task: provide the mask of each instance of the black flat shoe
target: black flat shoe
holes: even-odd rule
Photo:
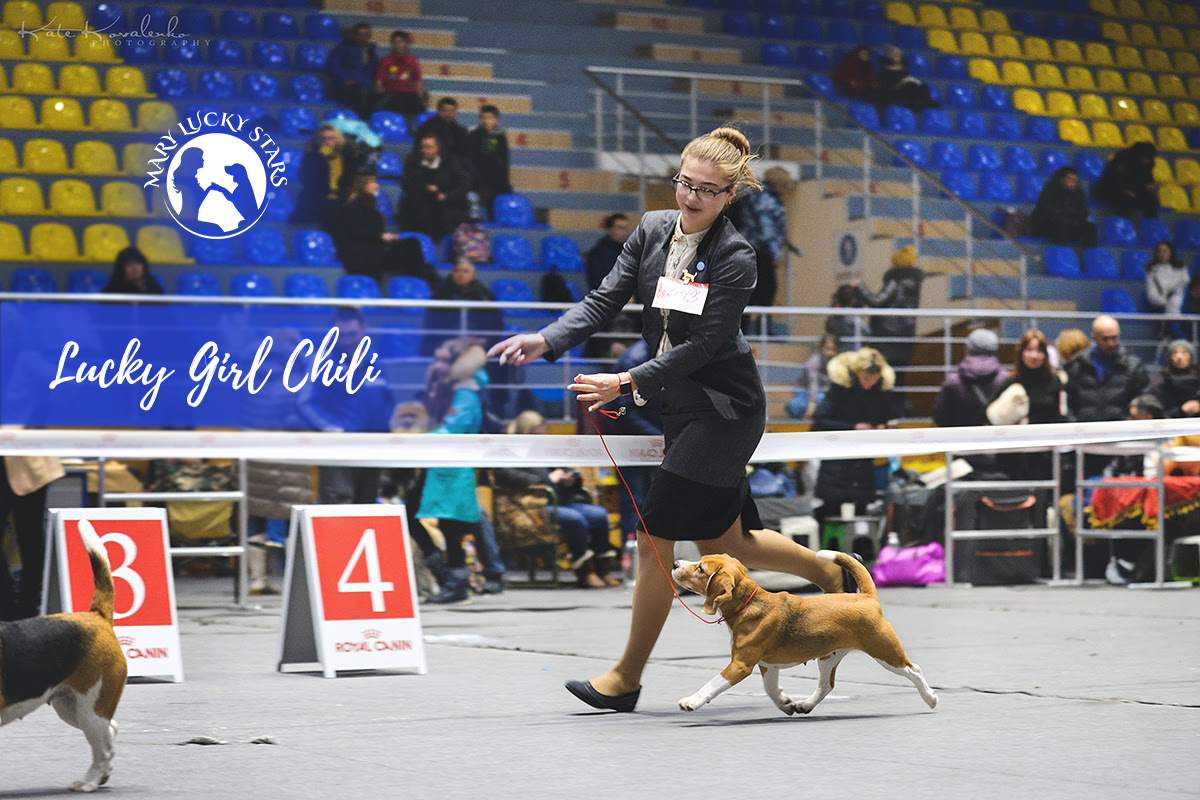
[[[589,681],[581,681],[571,680],[564,683],[565,688],[576,697],[594,708],[628,713],[633,711],[640,695],[640,687],[634,691],[614,696],[606,695],[598,692]]]
[[[850,570],[843,568],[843,592],[848,593],[859,593],[859,588],[858,584]],[[852,557],[856,559],[860,564],[864,563],[862,557],[856,553],[851,553]]]

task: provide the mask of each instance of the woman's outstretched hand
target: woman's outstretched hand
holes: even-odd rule
[[[577,398],[580,402],[591,403],[588,410],[593,411],[617,398],[620,392],[620,380],[617,374],[602,373],[589,375],[577,375],[574,383],[569,385],[568,389],[579,393]]]
[[[501,341],[491,347],[487,353],[489,359],[499,354],[499,364],[511,363],[518,366],[534,361],[549,351],[549,346],[544,337],[539,333],[515,335]]]

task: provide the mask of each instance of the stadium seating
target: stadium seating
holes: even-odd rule
[[[300,264],[304,266],[341,266],[341,262],[337,258],[337,254],[333,239],[327,232],[318,230],[303,230],[295,233],[293,239],[293,251],[296,255]]]
[[[373,278],[361,275],[341,275],[337,281],[336,294],[338,298],[361,299],[377,299],[381,297],[380,289],[377,281]]]
[[[1053,277],[1072,278],[1078,278],[1083,274],[1076,251],[1070,247],[1053,245],[1046,247],[1043,254],[1045,272]]]
[[[494,265],[500,268],[519,270],[525,270],[532,269],[534,265],[534,253],[531,245],[528,240],[523,237],[514,235],[499,235],[493,238],[492,247],[492,260]]]
[[[240,297],[272,297],[276,296],[275,286],[271,279],[265,275],[251,272],[234,275],[230,282],[230,295]]]

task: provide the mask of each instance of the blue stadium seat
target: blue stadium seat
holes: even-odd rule
[[[247,59],[244,46],[236,40],[218,39],[209,44],[208,57],[209,62],[215,66],[242,67],[246,65]]]
[[[927,167],[929,163],[928,157],[924,148],[920,142],[912,140],[896,140],[892,144],[898,152],[920,167]],[[908,166],[902,161],[896,159],[896,166]]]
[[[292,106],[280,110],[278,114],[278,121],[282,132],[287,135],[294,136],[308,135],[314,132],[318,126],[316,116],[309,108],[301,106]]]
[[[286,166],[286,173],[290,181],[294,175],[298,181],[298,174],[299,165],[303,157],[303,150],[296,148],[282,148],[280,152],[280,158]]]
[[[975,108],[976,104],[974,91],[970,87],[959,84],[951,84],[945,88],[943,103],[946,108],[971,109]]]
[[[278,231],[256,227],[242,236],[243,242],[243,251],[249,263],[262,266],[281,265],[289,263],[286,245],[282,236]]]
[[[811,45],[802,45],[797,48],[797,60],[800,65],[809,69],[818,70],[829,70],[832,66],[832,60],[828,53],[823,47]]]
[[[1037,171],[1037,164],[1032,152],[1022,146],[1008,146],[1004,152],[1004,168],[1008,171],[1015,174],[1024,173],[1033,173]]]
[[[793,28],[793,37],[798,40],[810,42],[821,42],[826,41],[824,30],[821,21],[812,17],[804,16],[796,16]]]
[[[243,79],[243,94],[247,97],[251,97],[258,101],[276,101],[282,99],[282,90],[278,80],[273,74],[264,72],[247,73]]]
[[[936,141],[930,147],[930,167],[936,169],[961,169],[965,166],[966,158],[961,146],[956,141]]]
[[[926,33],[924,29],[916,26],[897,26],[895,30],[894,43],[903,50],[911,52],[925,49],[927,45],[926,38]]]
[[[131,39],[125,41],[120,48],[120,56],[124,61],[126,65],[149,65],[159,63],[165,48],[161,47],[156,41],[137,39]]]
[[[180,273],[176,281],[176,294],[191,296],[219,296],[223,294],[221,286],[217,278],[206,272],[193,272]]]
[[[143,30],[157,33],[161,35],[167,32],[172,14],[165,6],[142,5],[135,8],[133,16],[133,26],[135,30]]]
[[[1061,142],[1058,135],[1056,120],[1047,117],[1029,116],[1026,122],[1025,140],[1032,142],[1050,144]]]
[[[208,265],[227,265],[244,263],[238,254],[237,241],[238,237],[223,239],[211,239],[200,237],[195,237],[192,242],[191,255],[199,264]]]
[[[968,70],[962,58],[955,56],[943,55],[938,57],[937,62],[937,76],[949,80],[964,80],[969,79]]]
[[[389,298],[396,299],[423,300],[431,299],[433,293],[426,281],[412,276],[398,276],[390,279],[387,286]]]
[[[1002,160],[1000,155],[992,145],[971,145],[968,151],[967,162],[968,168],[977,171],[996,171],[1002,168]]]
[[[1101,312],[1111,314],[1132,314],[1138,312],[1137,302],[1129,292],[1123,289],[1106,289],[1101,292]]]
[[[1072,18],[1071,25],[1071,38],[1081,41],[1096,41],[1101,39],[1098,19],[1093,16],[1078,16]]]
[[[859,33],[857,27],[853,22],[842,19],[830,21],[827,27],[827,40],[836,44],[847,45],[855,45],[859,43],[860,39]]]
[[[498,302],[532,302],[537,301],[529,286],[523,281],[511,279],[499,279],[492,282],[490,289]],[[544,313],[533,309],[504,309],[505,316],[530,316]]]
[[[833,17],[848,17],[852,16],[851,4],[850,0],[824,0],[823,5],[823,12],[826,16]]]
[[[376,174],[381,177],[398,177],[402,175],[403,171],[403,160],[398,153],[393,150],[384,150],[376,161]]]
[[[220,114],[220,109],[215,105],[207,103],[189,103],[183,107],[181,118],[189,118],[204,115],[213,112]]]
[[[980,194],[983,199],[1001,203],[1011,203],[1016,201],[1016,192],[1013,177],[1006,173],[993,171],[984,173],[980,179]]]
[[[240,273],[232,277],[230,283],[230,295],[237,297],[276,297],[276,290],[272,280],[264,274],[250,272],[252,273]]]
[[[397,223],[394,207],[396,205],[395,201],[381,190],[376,196],[376,202],[377,210],[383,215],[386,225],[393,226]]]
[[[325,279],[317,275],[302,273],[287,275],[284,286],[284,292],[287,297],[298,298],[329,298],[329,289]]]
[[[316,41],[339,42],[342,37],[341,29],[334,17],[323,13],[313,13],[306,16],[304,26],[305,35],[309,40]]]
[[[1177,247],[1189,249],[1195,249],[1200,248],[1200,221],[1188,219],[1181,219],[1176,223],[1174,241]]]
[[[525,196],[518,194],[500,194],[493,201],[493,220],[498,226],[514,228],[530,228],[535,226],[535,220],[532,206]]]
[[[870,47],[878,47],[888,43],[890,38],[889,32],[886,24],[878,22],[870,22],[863,24],[861,30],[861,42]],[[910,55],[909,62],[910,75],[913,72],[912,67],[912,58]],[[924,64],[928,64],[927,59]]]
[[[874,0],[860,0],[857,5],[856,14],[857,18],[872,20],[870,19],[884,20],[884,10],[882,4]]]
[[[1162,219],[1155,218],[1153,219],[1143,219],[1141,223],[1140,234],[1140,243],[1148,247],[1156,246],[1158,242],[1165,241],[1172,242],[1173,238],[1168,224]]]
[[[234,107],[234,111],[249,121],[247,124],[252,125],[262,126],[266,129],[273,130],[277,128],[276,122],[274,118],[267,109],[256,104],[251,103],[249,104],[240,104]]]
[[[961,111],[958,115],[958,131],[960,135],[972,138],[986,138],[988,134],[987,126],[987,118],[983,113],[975,111]]]
[[[302,266],[340,266],[333,238],[330,234],[322,230],[302,230],[296,232],[293,237],[293,251]]]
[[[1050,148],[1045,148],[1041,150],[1039,158],[1039,171],[1043,174],[1048,175],[1059,168],[1071,164],[1067,154],[1059,150]]]
[[[166,68],[155,71],[151,78],[151,90],[161,98],[166,99],[176,99],[185,97],[190,94],[190,88],[188,74],[183,70],[175,68]]]
[[[833,98],[836,94],[836,88],[831,78],[824,74],[814,73],[807,75],[804,79],[805,83],[815,92],[820,95],[829,98]]]
[[[77,269],[70,272],[67,277],[67,292],[78,294],[93,294],[102,292],[108,280],[108,276],[100,270],[88,269]]]
[[[14,269],[11,276],[10,290],[14,292],[31,293],[51,293],[59,291],[53,275],[48,270],[34,267]]]
[[[326,98],[325,84],[319,77],[309,74],[299,74],[290,76],[289,83],[289,93],[293,100],[304,103],[323,103]]]
[[[1051,245],[1046,247],[1043,254],[1044,267],[1047,274],[1054,277],[1071,278],[1079,278],[1082,273],[1078,257],[1074,249],[1068,246]]]
[[[1084,277],[1096,280],[1106,280],[1110,281],[1119,279],[1120,273],[1116,259],[1112,252],[1106,248],[1100,247],[1088,248],[1083,253],[1083,267]]]
[[[573,271],[582,270],[584,266],[582,255],[576,242],[568,237],[560,236],[545,236],[540,243],[540,264],[545,269],[557,269],[563,271]]]
[[[734,11],[724,13],[722,21],[723,32],[728,35],[747,36],[755,36],[754,19],[749,13]]]
[[[1076,155],[1075,165],[1082,180],[1091,183],[1098,180],[1103,171],[1106,162],[1105,157],[1097,153],[1082,150]]]
[[[1013,110],[1012,99],[1009,89],[1001,86],[983,85],[980,90],[980,107],[988,111],[1007,112]]]
[[[1010,27],[1015,31],[1023,32],[1029,35],[1040,35],[1041,29],[1038,19],[1035,15],[1028,11],[1014,10],[1008,12]]]
[[[237,88],[235,78],[230,74],[222,70],[207,70],[200,74],[197,81],[197,93],[204,98],[211,100],[227,100],[237,96]]]
[[[1146,276],[1146,268],[1147,256],[1143,251],[1125,249],[1121,252],[1120,263],[1122,280],[1144,283]]]
[[[1131,246],[1138,244],[1138,235],[1131,220],[1121,217],[1112,216],[1104,219],[1101,226],[1101,240],[1107,244]]]
[[[1068,26],[1066,19],[1062,16],[1057,14],[1047,14],[1042,17],[1040,32],[1042,36],[1050,39],[1063,38],[1067,38]]]
[[[880,122],[877,110],[875,106],[869,103],[856,101],[853,101],[848,104],[847,109],[850,117],[865,128],[872,131],[878,131],[880,128]]]
[[[1023,140],[1021,120],[1017,114],[1009,112],[992,112],[991,134],[994,138],[1006,140]]]
[[[762,45],[761,53],[761,60],[764,65],[771,66],[789,68],[796,66],[796,62],[791,50],[787,45],[779,43],[769,42]]]
[[[296,46],[294,53],[294,67],[300,70],[318,72],[323,71],[328,55],[328,48],[323,44],[306,42]]]
[[[787,39],[790,35],[786,18],[785,16],[777,14],[765,14],[760,17],[759,32],[762,37],[778,39]]]
[[[492,247],[492,263],[499,268],[518,270],[525,270],[532,269],[535,265],[533,247],[525,237],[514,235],[499,235],[493,238]]]
[[[926,109],[920,115],[922,132],[931,135],[950,135],[953,131],[953,123],[951,115],[947,111],[940,109]]]
[[[910,109],[899,106],[890,106],[886,108],[884,126],[887,131],[895,133],[914,133],[917,128],[917,121],[916,116]]]
[[[922,53],[912,53],[908,55],[908,63],[910,74],[918,78],[928,78],[933,76],[933,67],[926,55]]]
[[[257,27],[254,15],[247,12],[230,9],[222,12],[220,19],[220,31],[222,36],[231,37],[253,37],[257,35]]]
[[[1039,196],[1043,182],[1042,178],[1038,175],[1034,173],[1023,173],[1018,175],[1017,188],[1017,202],[1034,204]]]
[[[270,222],[284,222],[290,219],[295,209],[294,195],[287,185],[276,187],[268,185],[265,190],[265,196],[268,204],[263,214],[263,219]],[[297,181],[296,174],[293,169],[288,180]],[[286,170],[284,175],[289,175]]]
[[[341,275],[338,280],[336,286],[336,294],[338,298],[361,299],[377,299],[382,297],[378,283],[374,278],[363,275]]]
[[[254,66],[269,70],[286,70],[288,66],[288,52],[285,46],[275,41],[256,41],[252,48],[252,59]]]
[[[93,30],[118,30],[126,25],[124,12],[121,7],[108,3],[101,3],[93,7],[88,19]]]
[[[164,47],[166,63],[174,65],[196,65],[204,63],[204,57],[200,46],[192,40],[178,39],[170,42]],[[120,54],[125,55],[125,50],[123,46]]]
[[[370,115],[370,127],[386,142],[409,142],[410,138],[404,117],[399,113],[388,111],[376,111]]]
[[[300,38],[300,32],[295,16],[289,13],[279,12],[267,12],[262,15],[263,37],[273,39]]]
[[[950,169],[944,171],[941,176],[942,183],[955,195],[966,201],[976,200],[978,196],[978,191],[975,179],[970,173],[963,170]]]
[[[337,108],[326,110],[321,117],[321,122],[335,122],[339,120],[359,120],[356,112],[346,108]]]
[[[407,232],[400,235],[400,239],[415,239],[419,242],[424,260],[429,264],[436,264],[439,260],[436,245],[431,237],[426,234],[413,232]]]
[[[178,11],[179,24],[178,29],[189,36],[202,37],[209,37],[216,34],[216,26],[212,13],[205,9],[193,7],[185,7]]]

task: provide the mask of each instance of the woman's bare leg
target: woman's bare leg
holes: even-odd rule
[[[670,611],[674,596],[670,580],[658,563],[660,558],[663,567],[669,571],[674,560],[674,541],[649,536],[643,532],[638,533],[638,574],[633,596],[631,627],[625,650],[617,664],[605,674],[591,681],[594,688],[603,695],[617,695],[636,690],[641,685],[641,676]],[[650,538],[657,549],[657,559]]]
[[[725,553],[736,558],[749,568],[789,573],[804,578],[817,585],[826,592],[839,592],[843,590],[841,569],[833,562],[821,558],[813,551],[772,530],[752,530],[747,534],[742,533],[740,516],[727,532],[717,539],[697,541],[701,554]]]

